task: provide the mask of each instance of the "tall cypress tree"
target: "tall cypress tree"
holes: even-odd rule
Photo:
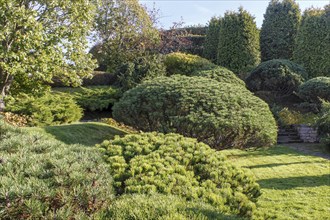
[[[212,62],[216,62],[217,56],[218,51],[217,50],[219,39],[219,34],[221,19],[221,17],[212,17],[209,23],[208,27],[204,44],[203,56],[208,59],[212,61]]]
[[[218,53],[217,62],[218,64],[227,68],[233,71],[242,77],[248,72],[258,65],[260,61],[259,31],[254,20],[254,17],[245,10],[240,7],[238,12],[226,12],[224,17],[222,20],[219,35]]]
[[[310,79],[319,76],[330,76],[330,4],[326,5],[324,9],[315,9],[313,8],[305,10],[302,20],[301,26],[300,26],[296,41],[296,46],[294,52],[294,61],[304,66],[307,71]]]
[[[301,18],[300,11],[298,4],[293,0],[283,0],[282,2],[278,0],[271,0],[266,10],[260,34],[261,60],[265,61],[273,59],[292,59],[294,44],[295,39]]]

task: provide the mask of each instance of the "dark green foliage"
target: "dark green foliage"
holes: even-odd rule
[[[216,208],[208,204],[201,202],[192,202],[194,201],[187,202],[186,200],[174,195],[163,195],[158,193],[150,195],[141,194],[125,195],[120,197],[111,205],[110,210],[110,215],[111,219],[121,220],[125,220],[129,219],[133,220],[150,219],[175,220],[198,220],[219,219],[223,220],[236,219],[240,219],[236,216],[228,216],[222,213]]]
[[[311,79],[306,82],[299,87],[298,96],[307,102],[316,103],[321,103],[321,99],[323,99],[327,101],[330,101],[330,77],[318,77]]]
[[[322,104],[322,108],[319,119],[318,120],[316,125],[317,125],[319,135],[321,136],[321,141],[325,143],[328,147],[330,150],[330,102],[323,101]]]
[[[25,94],[20,94],[14,97],[7,97],[7,105],[5,110],[11,112],[23,115],[28,116],[32,119],[29,123],[30,126],[40,126],[57,124],[70,123],[79,120],[82,116],[82,110],[70,96],[58,94],[46,93],[44,95],[39,97],[35,97]]]
[[[206,70],[196,71],[192,73],[192,76],[197,76],[210,78],[223,83],[228,83],[236,85],[240,85],[245,87],[245,82],[240,79],[231,71],[223,67],[217,67],[210,70]]]
[[[299,65],[288,60],[274,59],[262,63],[250,73],[246,80],[247,87],[252,91],[270,91],[275,92],[279,95],[287,95],[297,90],[307,76],[306,72],[303,67]]]
[[[218,54],[217,63],[221,66],[223,66],[244,77],[246,73],[250,71],[259,64],[260,60],[259,32],[257,28],[253,17],[246,11],[241,8],[240,7],[239,12],[227,12],[222,20],[220,29],[218,49]]]
[[[262,61],[265,61],[275,59],[292,59],[295,40],[300,22],[301,17],[300,12],[299,5],[293,0],[271,0],[266,10],[260,34],[260,39],[261,57]]]
[[[195,139],[187,138],[177,134],[141,133],[143,134],[131,134],[121,138],[117,136],[114,140],[106,141],[99,145],[103,152],[105,160],[110,164],[110,172],[113,176],[115,182],[114,186],[118,194],[127,193],[143,193],[150,194],[158,192],[158,193],[178,195],[189,200],[201,200],[214,206],[219,208],[220,210],[250,217],[255,209],[255,203],[260,194],[259,186],[251,174],[228,163],[221,153],[202,143],[198,143]]]
[[[134,62],[129,62],[121,65],[117,73],[116,73],[118,85],[125,91],[134,87],[142,82],[146,80],[156,78],[154,77],[162,76],[166,75],[165,64],[164,66],[163,56],[159,55],[150,55],[136,58]]]
[[[194,137],[201,141],[206,143],[215,148],[219,149],[236,147],[241,148],[270,145],[275,143],[277,132],[276,124],[267,104],[260,99],[254,96],[244,86],[225,83],[220,83],[215,80],[203,77],[191,77],[177,75],[170,77],[160,77],[142,84],[126,92],[120,100],[113,106],[113,116],[117,120],[140,130],[147,131],[175,132],[190,137]]]
[[[18,129],[7,125],[0,119],[0,171],[1,175],[0,182],[0,219],[102,219],[114,196],[111,177],[108,172],[109,166],[103,162],[98,151],[94,148],[89,148],[79,145],[66,145],[47,136],[45,134]]]
[[[94,71],[92,77],[93,78],[84,78],[83,81],[82,85],[85,86],[93,86],[106,85],[110,85],[114,84],[114,83],[116,79],[114,74],[113,73],[109,73],[100,71]]]
[[[174,53],[166,54],[164,62],[166,67],[167,75],[179,74],[186,75],[191,75],[194,71],[205,70],[209,70],[217,66],[215,65],[206,59],[198,56],[196,55],[188,54],[177,52]]]
[[[55,91],[70,94],[80,107],[88,111],[100,111],[109,109],[116,101],[118,101],[121,96],[121,94],[120,90],[114,87],[104,86],[95,86],[91,87],[68,88],[54,88]]]
[[[221,22],[221,18],[216,17],[212,17],[209,23],[207,31],[205,40],[204,45],[203,57],[204,57],[210,60],[214,63],[216,63],[218,50],[219,36],[220,26]]]
[[[324,10],[311,8],[305,11],[303,16],[301,25],[298,32],[296,42],[296,46],[294,52],[294,61],[304,66],[308,72],[309,78],[313,78],[319,76],[330,76],[330,41],[329,37],[330,29],[330,5],[326,5]]]

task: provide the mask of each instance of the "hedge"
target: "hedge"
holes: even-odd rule
[[[250,73],[246,80],[247,87],[252,91],[270,91],[274,92],[278,95],[286,95],[291,94],[298,89],[299,85],[301,85],[304,80],[307,76],[306,72],[303,67],[299,65],[288,60],[274,59],[262,63]]]
[[[294,0],[285,0],[281,1],[277,0],[272,0],[267,7],[260,33],[260,37],[261,57],[262,61],[266,61],[274,59],[292,59],[294,46],[295,46],[295,40],[300,22],[301,18],[299,6]]]
[[[301,25],[298,32],[296,40],[296,44],[294,52],[293,60],[298,63],[305,67],[309,75],[309,78],[312,78],[320,76],[330,76],[330,45],[329,41],[330,25],[330,3],[323,9],[316,9],[312,8],[305,11],[303,16]]]
[[[253,16],[243,9],[244,8],[239,8],[239,12],[226,12],[224,18],[222,19],[219,36],[217,63],[219,65],[227,68],[231,70],[244,78],[246,73],[250,71],[259,64],[260,60],[259,30],[258,30],[255,22]]]
[[[110,173],[114,179],[114,186],[118,194],[139,193],[149,194],[158,193],[176,195],[184,198],[188,200],[201,200],[218,208],[222,211],[245,216],[251,216],[256,207],[255,203],[260,194],[259,186],[252,175],[230,164],[221,153],[216,151],[203,143],[198,143],[195,139],[187,138],[177,134],[142,133],[140,134],[131,134],[121,138],[118,136],[113,140],[105,141],[98,146],[102,151],[105,159],[110,165]]]
[[[182,134],[189,137],[194,137],[201,141],[206,143],[215,148],[221,149],[228,148],[242,148],[271,145],[276,142],[277,131],[276,124],[267,104],[240,85],[236,85],[227,83],[220,83],[215,80],[203,77],[191,77],[177,75],[170,77],[160,77],[142,84],[126,92],[120,100],[113,106],[113,115],[116,120],[124,123],[142,131],[158,131],[167,133],[174,132]]]

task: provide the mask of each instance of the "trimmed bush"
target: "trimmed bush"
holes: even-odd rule
[[[113,176],[114,180],[114,186],[118,194],[129,193],[142,193],[149,194],[158,193],[178,195],[189,200],[201,200],[214,206],[225,212],[231,211],[232,213],[250,217],[255,209],[255,202],[260,193],[259,185],[255,181],[254,177],[239,168],[237,168],[227,162],[222,154],[202,143],[198,143],[195,139],[187,138],[177,134],[141,133],[143,134],[131,134],[121,138],[117,136],[114,140],[106,141],[99,145],[103,152],[105,159],[110,165],[110,172]]]
[[[115,83],[116,79],[115,74],[111,73],[109,73],[101,71],[94,71],[92,77],[93,78],[84,78],[83,81],[82,85],[85,86],[93,86],[108,85],[106,86],[112,85]]]
[[[70,94],[80,107],[88,111],[99,111],[106,110],[112,107],[115,102],[118,101],[121,96],[121,93],[118,88],[106,86],[94,86],[92,87],[82,87],[74,88],[66,87],[68,88],[61,87],[63,88],[54,88],[53,90],[57,92],[61,92],[63,93]]]
[[[330,45],[329,41],[330,25],[330,4],[327,4],[324,9],[318,9],[312,8],[308,9],[304,12],[301,24],[296,39],[296,46],[294,50],[293,59],[296,62],[300,64],[305,68],[309,75],[309,78],[312,78],[320,76],[325,76],[330,77]]]
[[[166,54],[164,62],[166,67],[167,75],[179,74],[184,75],[191,75],[194,71],[205,70],[209,70],[217,66],[215,65],[206,59],[195,55],[188,54],[177,52]]]
[[[208,59],[212,61],[214,63],[216,63],[217,59],[218,48],[219,38],[219,34],[221,22],[221,17],[212,17],[209,23],[207,30],[205,39],[204,46],[203,56]]]
[[[198,76],[203,77],[210,78],[222,83],[228,83],[245,87],[245,83],[239,78],[231,71],[223,67],[217,67],[210,70],[197,71],[192,74],[192,76]]]
[[[299,87],[298,96],[307,102],[316,103],[320,104],[322,99],[327,100],[325,101],[330,101],[330,77],[318,77],[309,80],[303,84]]]
[[[256,24],[252,15],[242,8],[239,8],[239,12],[226,12],[224,17],[221,22],[221,28],[220,26],[218,49],[217,64],[225,67],[231,70],[245,79],[245,74],[249,72],[259,64],[260,60],[259,30],[257,28]]]
[[[144,81],[150,79],[160,76],[165,76],[166,72],[164,63],[162,55],[149,55],[145,56],[136,58],[134,62],[129,62],[124,64],[120,66],[118,71],[116,74],[117,80],[117,84],[125,91],[134,87]]]
[[[264,16],[264,20],[261,28],[260,37],[261,57],[262,61],[265,61],[275,59],[292,59],[295,40],[300,22],[301,16],[299,6],[294,0],[285,0],[281,1],[277,0],[271,0],[267,8]]]
[[[158,193],[150,195],[141,194],[125,195],[120,197],[111,205],[110,210],[110,219],[123,220],[131,219],[138,220],[145,219],[180,220],[195,220],[218,219],[234,219],[234,217],[226,215],[222,213],[216,208],[208,204],[201,202],[194,202],[192,201],[188,202],[184,199],[177,196],[171,195],[163,195]]]
[[[114,193],[112,185],[112,180],[108,170],[108,165],[103,162],[100,153],[94,148],[89,148],[79,145],[66,145],[42,133],[23,130],[12,127],[6,124],[0,119],[0,171],[1,175],[0,182],[0,219],[104,219],[104,216],[114,197]]]
[[[59,94],[46,93],[43,96],[37,97],[30,96],[26,94],[21,94],[15,97],[8,97],[6,103],[6,111],[9,112],[30,117],[28,125],[33,126],[39,126],[69,123],[79,120],[82,116],[82,110],[76,103],[71,96]]]
[[[250,73],[246,80],[247,87],[252,91],[270,91],[275,92],[279,95],[288,95],[297,90],[307,76],[304,68],[299,65],[288,60],[276,59],[268,61],[262,63]]]
[[[321,137],[321,141],[324,142],[330,151],[330,102],[322,101],[322,107],[321,111],[320,116],[316,124],[318,129],[318,132]]]
[[[275,144],[277,132],[276,124],[267,104],[243,87],[239,85],[224,83],[220,83],[215,80],[203,77],[191,77],[176,75],[171,77],[160,77],[142,84],[126,92],[120,100],[113,106],[113,115],[115,119],[142,131],[158,131],[166,133],[173,132],[179,133],[189,137],[194,137],[201,141],[206,143],[215,148],[221,149],[228,148],[241,148],[270,145]]]

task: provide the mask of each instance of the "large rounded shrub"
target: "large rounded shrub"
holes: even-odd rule
[[[160,77],[142,84],[126,92],[120,100],[113,106],[113,116],[117,120],[141,130],[146,131],[174,132],[182,134],[189,137],[193,137],[214,147],[219,149],[230,148],[241,148],[270,145],[276,142],[277,129],[275,121],[266,103],[241,86],[227,83],[220,83],[215,80],[203,77],[191,77],[176,75],[171,77]]]
[[[26,94],[20,94],[14,97],[9,97],[7,101],[7,105],[5,110],[11,112],[22,115],[29,116],[31,119],[28,125],[35,126],[39,126],[69,123],[79,120],[82,116],[82,110],[76,103],[71,96],[60,94],[47,93],[42,96],[38,97],[31,96]]]
[[[103,160],[99,152],[94,148],[87,148],[81,145],[67,145],[48,136],[43,133],[27,131],[22,129],[15,128],[4,123],[0,117],[0,171],[1,175],[0,182],[0,219],[102,219],[114,197],[114,192],[112,184],[112,178],[108,171],[109,167]]]
[[[300,86],[298,92],[299,97],[308,102],[317,103],[321,103],[320,99],[324,99],[325,100],[330,101],[330,77],[317,77],[307,81]]]
[[[110,172],[114,179],[114,186],[118,194],[129,193],[139,193],[150,194],[157,193],[178,195],[189,200],[201,200],[214,206],[224,211],[230,211],[235,214],[250,216],[255,209],[255,202],[260,193],[259,185],[255,181],[254,177],[242,170],[230,164],[219,151],[217,151],[202,143],[198,143],[195,139],[187,138],[177,134],[141,133],[143,134],[131,134],[121,138],[117,136],[114,140],[105,141],[99,146],[103,151],[105,159],[110,164]]]
[[[237,77],[233,72],[226,68],[222,67],[217,67],[210,70],[206,70],[196,71],[191,74],[193,76],[199,76],[213,79],[219,82],[226,83],[243,86],[245,87],[245,85],[244,81]]]
[[[217,66],[216,65],[206,59],[196,55],[182,53],[178,52],[174,52],[166,55],[165,58],[164,62],[166,67],[167,75],[179,74],[184,75],[189,75],[195,71],[202,70],[208,70],[213,68]]]
[[[250,73],[246,80],[247,87],[252,91],[270,91],[275,92],[280,95],[287,95],[297,90],[299,85],[303,82],[307,75],[303,67],[299,65],[288,60],[278,59],[274,59],[262,63]]]

